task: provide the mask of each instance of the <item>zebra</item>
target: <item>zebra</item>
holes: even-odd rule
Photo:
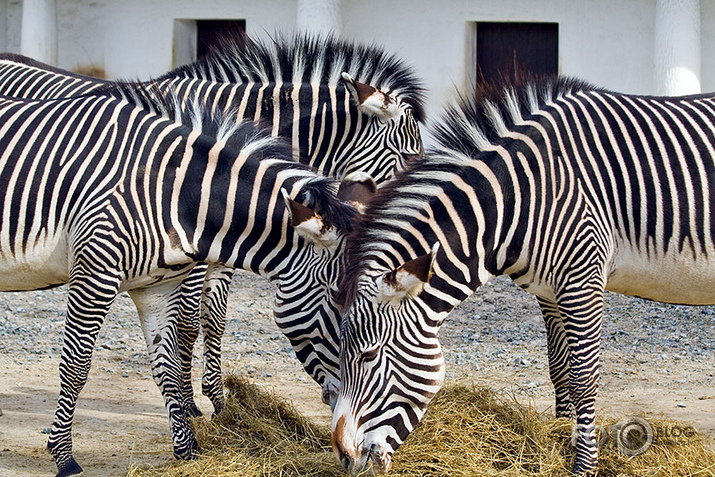
[[[576,418],[575,474],[595,474],[598,466],[594,419],[604,290],[665,302],[695,305],[715,304],[715,226],[710,222],[715,200],[715,94],[672,98],[626,95],[598,88],[573,78],[528,78],[498,87],[485,88],[448,106],[440,122],[432,128],[437,146],[382,188],[370,203],[346,244],[346,274],[340,288],[340,299],[346,310],[341,327],[340,359],[341,388],[332,419],[332,446],[342,465],[354,475],[372,458],[375,470],[389,470],[391,456],[417,424],[444,380],[444,359],[437,335],[450,311],[495,276],[506,275],[538,299],[546,325],[550,373],[555,389],[556,415]]]
[[[176,458],[192,458],[198,448],[181,401],[182,372],[177,343],[178,316],[183,281],[199,261],[248,270],[268,278],[279,288],[278,307],[297,307],[303,297],[291,294],[299,277],[310,276],[319,296],[328,299],[332,291],[324,276],[338,264],[343,236],[349,231],[357,212],[349,194],[337,199],[334,181],[293,160],[291,147],[251,121],[236,123],[197,101],[185,108],[176,97],[165,96],[162,116],[153,114],[142,106],[105,94],[53,100],[34,100],[0,97],[0,190],[4,191],[0,218],[0,291],[45,289],[69,283],[68,304],[59,369],[61,388],[48,445],[61,477],[83,472],[73,456],[71,431],[77,396],[86,382],[94,343],[107,311],[118,292],[127,291],[136,305],[147,343],[154,378],[165,400]],[[307,314],[325,314],[333,305],[315,300],[300,309]],[[130,87],[135,96],[142,90],[118,83],[116,96],[123,96]],[[143,98],[157,98],[156,93],[146,90]]]
[[[175,89],[182,98],[199,96],[218,110],[231,110],[240,118],[259,119],[270,124],[273,134],[289,138],[300,161],[312,165],[322,173],[339,178],[366,172],[379,184],[423,151],[418,122],[424,120],[424,90],[414,74],[403,62],[378,47],[350,43],[331,36],[299,34],[292,38],[280,37],[262,42],[248,38],[245,46],[229,43],[205,59],[169,72],[156,80],[156,90]],[[194,402],[191,381],[191,359],[194,342],[199,334],[195,315],[202,285],[200,317],[204,334],[204,372],[201,391],[211,400],[216,414],[223,406],[223,390],[221,378],[220,345],[224,329],[227,295],[232,273],[227,268],[197,266],[185,284],[181,355],[184,366],[184,405],[194,415],[201,414]],[[331,324],[326,337],[307,337],[306,331],[329,325],[318,325],[296,310],[275,308],[276,322],[289,338],[305,369],[323,389],[323,401],[332,405],[337,395],[338,375],[338,313],[322,318]],[[32,80],[40,77],[42,84],[75,82],[76,76],[15,55],[0,57],[0,94],[36,94],[40,89]],[[103,81],[84,77],[94,94],[101,94],[106,87],[112,93],[115,88]],[[147,108],[152,109],[152,98],[128,98],[134,101],[144,101]],[[46,86],[42,91],[57,91]]]

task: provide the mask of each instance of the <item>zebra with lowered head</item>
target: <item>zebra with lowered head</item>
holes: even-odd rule
[[[336,197],[333,182],[294,160],[289,146],[252,124],[226,120],[198,102],[185,110],[176,98],[167,97],[160,109],[154,93],[145,90],[143,100],[152,99],[164,115],[156,115],[135,104],[107,95],[89,95],[59,100],[24,100],[0,97],[0,188],[5,196],[0,214],[0,291],[43,289],[69,283],[68,308],[59,367],[60,391],[48,447],[57,464],[59,477],[83,472],[73,457],[71,429],[77,398],[86,381],[94,342],[109,307],[118,293],[127,290],[136,305],[148,347],[153,376],[163,395],[170,422],[175,456],[190,459],[198,448],[181,401],[182,372],[177,343],[178,314],[184,280],[198,262],[247,269],[270,279],[279,289],[294,287],[297,275],[309,280],[324,299],[300,303],[306,297],[283,292],[278,304],[318,316],[331,313],[332,281],[325,279],[326,270],[335,270],[343,235],[350,230],[356,207]],[[136,86],[116,85],[117,90],[131,87],[134,96],[142,93]]]
[[[289,139],[300,161],[315,167],[322,173],[339,178],[356,173],[370,174],[380,184],[413,158],[423,154],[418,122],[423,119],[423,90],[412,71],[400,60],[377,47],[350,43],[330,36],[297,35],[262,41],[248,39],[245,46],[229,43],[206,58],[168,73],[160,78],[150,92],[162,96],[166,88],[175,91],[184,100],[197,97],[219,111],[228,111],[238,119],[260,120],[270,125],[272,133]],[[224,326],[227,294],[232,272],[225,267],[199,265],[184,284],[180,341],[184,375],[184,405],[191,414],[200,414],[194,402],[190,376],[192,348],[198,334],[198,322],[195,318],[201,289],[201,319],[204,336],[204,372],[202,387],[218,412],[223,402],[221,376],[220,347]],[[305,369],[322,386],[324,402],[335,402],[338,382],[338,311],[313,316],[291,307],[275,307],[276,323],[288,337]],[[96,94],[116,94],[116,88],[106,82],[62,71],[17,55],[0,55],[0,94],[39,98],[65,97],[92,91]],[[153,98],[141,95],[132,98],[132,88],[122,88],[123,95],[154,110]],[[310,284],[300,280],[294,287],[302,293],[312,294]],[[316,335],[315,328],[323,328],[326,333]]]
[[[596,88],[573,79],[538,78],[500,88],[486,89],[448,108],[434,132],[439,146],[378,192],[347,244],[348,272],[340,291],[347,310],[343,320],[340,351],[341,389],[332,420],[332,447],[347,470],[357,473],[371,457],[376,469],[386,470],[396,449],[418,423],[444,379],[444,361],[437,333],[450,311],[496,275],[506,275],[538,298],[546,324],[550,373],[555,388],[557,416],[575,417],[577,433],[574,474],[596,473],[595,402],[599,378],[599,355],[604,289],[664,302],[696,305],[715,304],[715,228],[710,220],[715,204],[715,96],[709,95],[669,98],[624,95]]]

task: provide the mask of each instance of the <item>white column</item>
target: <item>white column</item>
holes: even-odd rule
[[[56,8],[56,0],[23,0],[22,11],[21,54],[52,65],[57,65],[57,31]]]
[[[679,95],[700,93],[701,56],[700,37],[700,0],[656,0],[655,38],[654,59],[654,84],[656,94],[665,95]]]
[[[340,0],[298,0],[297,5],[297,19],[296,26],[298,31],[306,31],[316,33],[331,33],[340,34],[341,28]]]

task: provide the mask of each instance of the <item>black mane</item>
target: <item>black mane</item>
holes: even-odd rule
[[[247,38],[243,40],[225,41],[221,46],[199,61],[178,68],[160,77],[159,80],[181,77],[199,78],[211,81],[240,83],[249,82],[295,82],[339,85],[341,72],[347,72],[357,81],[365,83],[398,96],[412,107],[417,121],[424,121],[425,90],[412,70],[400,59],[376,45],[355,44],[331,35],[313,35],[304,33],[291,36],[279,35],[264,41]]]
[[[403,219],[413,213],[402,203],[396,205],[395,201],[411,198],[426,202],[430,200],[429,186],[441,186],[443,173],[459,175],[463,168],[468,166],[486,146],[501,140],[503,133],[512,128],[544,105],[562,96],[582,91],[603,91],[580,80],[571,78],[530,76],[513,81],[502,81],[497,84],[477,86],[471,96],[461,95],[456,103],[446,107],[440,123],[432,126],[432,134],[437,142],[437,147],[427,153],[425,157],[412,160],[405,170],[398,172],[394,178],[383,185],[371,201],[347,240],[345,254],[346,266],[339,292],[340,302],[346,307],[354,300],[357,290],[357,281],[365,268],[365,262],[373,253],[371,246],[373,240],[379,240],[380,232],[394,226],[379,220],[392,217],[398,220]]]
[[[520,75],[515,79],[503,79],[495,83],[483,83],[475,87],[471,95],[460,94],[456,102],[446,107],[439,123],[432,124],[432,132],[440,148],[455,151],[471,156],[483,149],[482,138],[490,144],[499,140],[503,134],[503,128],[510,129],[524,118],[532,114],[538,109],[559,97],[583,91],[603,91],[584,81],[569,77],[529,75]]]
[[[319,174],[310,166],[294,160],[292,148],[285,138],[271,136],[270,129],[265,124],[247,120],[236,122],[235,115],[215,109],[196,98],[181,102],[175,94],[174,90],[153,82],[145,83],[122,82],[118,81],[103,87],[99,93],[125,100],[142,108],[192,128],[233,148],[239,150],[256,141],[262,141],[260,149],[252,153],[258,157],[278,159],[282,161],[271,166],[279,170],[296,169],[313,172],[315,177],[306,182],[295,199],[322,215],[328,225],[335,225],[344,233],[349,233],[352,229],[356,212],[354,208],[337,199],[336,194],[337,183],[334,179],[325,177]]]

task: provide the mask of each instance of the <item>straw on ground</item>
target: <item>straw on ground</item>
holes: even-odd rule
[[[436,397],[422,422],[395,454],[391,476],[473,476],[546,477],[569,476],[574,452],[571,446],[572,422],[565,419],[557,419],[518,403],[514,398],[486,388],[464,383],[448,383]],[[331,451],[329,429],[312,423],[283,399],[252,384],[244,378],[230,376],[226,379],[227,391],[226,408],[215,420],[200,418],[194,421],[197,438],[203,451],[199,459],[189,462],[176,462],[164,468],[132,468],[128,477],[269,476],[305,476],[328,477],[345,475]],[[715,477],[715,456],[711,441],[686,424],[645,416],[655,429],[667,431],[656,433],[652,445],[642,455],[628,456],[619,451],[611,438],[605,436],[600,452],[599,475],[603,477],[692,476]],[[616,419],[600,422],[601,429],[612,430]],[[667,430],[688,428],[692,431],[674,433]]]

